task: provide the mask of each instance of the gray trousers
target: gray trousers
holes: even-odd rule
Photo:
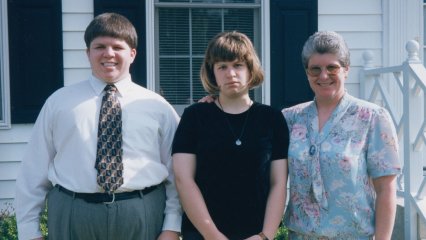
[[[81,199],[75,198],[60,191],[56,187],[51,190],[48,195],[48,239],[59,240],[151,240],[155,240],[161,232],[164,217],[165,199],[165,190],[164,185],[146,195],[126,200],[117,201],[111,204],[97,203],[88,203]]]

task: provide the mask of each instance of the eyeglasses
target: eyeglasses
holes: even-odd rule
[[[323,70],[324,69],[325,69],[328,75],[335,75],[339,73],[340,69],[343,66],[335,65],[329,65],[325,67],[315,66],[308,67],[306,70],[307,74],[308,74],[311,76],[316,77],[320,75]]]

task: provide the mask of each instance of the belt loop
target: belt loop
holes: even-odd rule
[[[142,190],[138,190],[138,193],[141,199],[143,198],[143,194]]]
[[[74,200],[75,198],[76,193],[74,191],[72,197]]]

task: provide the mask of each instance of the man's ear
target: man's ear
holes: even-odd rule
[[[136,56],[137,52],[138,51],[134,48],[132,49],[131,50],[131,54],[130,52],[132,59],[133,57],[132,62],[132,64]]]

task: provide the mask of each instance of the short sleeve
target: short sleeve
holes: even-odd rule
[[[384,108],[380,108],[373,114],[367,139],[368,143],[367,156],[367,164],[369,175],[375,178],[381,177],[382,176],[399,174],[401,172],[401,168],[399,160],[398,147],[398,141],[395,128],[388,113]]]
[[[198,135],[196,129],[196,116],[194,111],[190,108],[186,108],[183,113],[175,134],[172,147],[172,154],[177,153],[190,153],[195,154],[196,150],[196,145],[197,147],[196,140]]]
[[[273,124],[274,134],[273,143],[272,156],[272,160],[287,158],[288,154],[289,138],[289,132],[287,124],[285,119],[283,115],[280,111],[274,111],[274,120]]]

